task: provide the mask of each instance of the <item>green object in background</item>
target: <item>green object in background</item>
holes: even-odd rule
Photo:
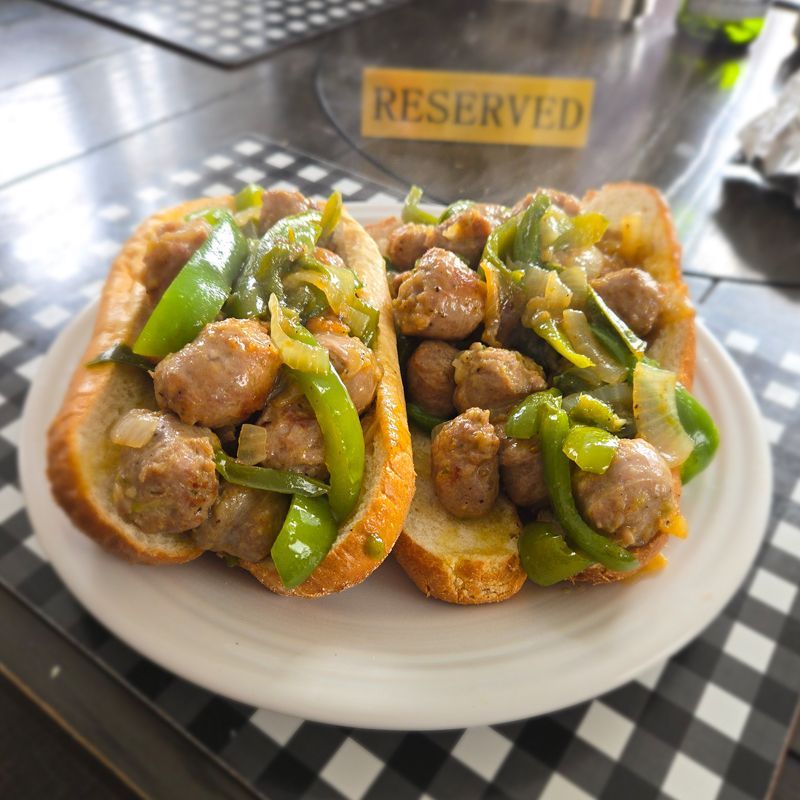
[[[693,37],[705,41],[742,47],[747,45],[759,36],[763,27],[769,3],[765,0],[683,0],[677,18],[679,27]]]

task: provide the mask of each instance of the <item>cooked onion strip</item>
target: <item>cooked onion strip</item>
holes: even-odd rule
[[[270,296],[268,304],[271,316],[270,334],[284,364],[293,369],[314,374],[326,374],[329,369],[329,356],[326,349],[318,345],[311,345],[297,340],[289,333],[296,325],[300,327],[296,313],[289,309],[284,309],[280,304],[277,298],[274,294]]]
[[[267,429],[261,426],[246,423],[241,426],[239,436],[237,454],[237,460],[241,463],[248,465],[255,465],[264,461],[267,454]]]
[[[593,363],[592,371],[599,380],[606,383],[621,383],[627,376],[628,372],[626,368],[613,360],[601,345],[593,334],[585,315],[580,310],[568,309],[563,312],[562,326],[565,333],[575,350],[590,359]]]
[[[633,409],[638,435],[652,444],[661,454],[670,467],[680,466],[691,454],[694,448],[694,443],[681,424],[677,409],[675,394],[677,379],[674,373],[640,362],[633,371]]]
[[[109,434],[111,441],[115,444],[138,449],[146,445],[155,433],[159,423],[159,415],[154,412],[142,409],[131,409],[115,423]]]

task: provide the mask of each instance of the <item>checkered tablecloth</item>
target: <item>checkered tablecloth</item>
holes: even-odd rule
[[[250,181],[295,188],[322,197],[337,187],[349,201],[394,198],[393,194],[375,183],[250,135],[164,176],[144,164],[130,187],[88,199],[39,196],[38,216],[15,238],[0,244],[0,579],[100,659],[270,798],[294,797],[399,798],[657,798],[742,800],[763,797],[783,748],[800,690],[800,411],[800,293],[729,283],[698,285],[699,313],[742,367],[760,403],[775,461],[775,499],[765,542],[743,588],[702,635],[673,658],[606,696],[555,714],[507,724],[441,732],[380,732],[317,724],[236,703],[189,684],[133,652],[86,613],[63,586],[40,549],[28,521],[18,483],[16,453],[22,404],[45,350],[61,328],[99,289],[110,258],[138,221],[158,208],[193,196],[233,191]],[[41,236],[41,219],[47,219],[48,236]]]
[[[281,47],[330,31],[406,1],[402,0],[46,0],[52,3],[122,27],[161,43],[223,65],[235,66],[260,58]]]

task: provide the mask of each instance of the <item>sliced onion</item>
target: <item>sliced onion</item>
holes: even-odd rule
[[[259,464],[265,460],[267,453],[267,429],[261,426],[246,423],[241,426],[239,436],[237,454],[237,460],[241,463],[248,465],[255,465]]]
[[[284,286],[288,289],[295,288],[305,283],[313,286],[323,292],[332,310],[338,314],[351,302],[356,290],[355,276],[353,272],[345,268],[324,265],[324,272],[312,269],[299,270],[292,273],[284,279]]]
[[[595,365],[589,369],[601,382],[616,384],[626,379],[628,373],[627,369],[613,360],[595,337],[583,312],[572,309],[568,309],[563,312],[562,328],[576,351],[589,358]]]
[[[568,266],[561,271],[559,275],[561,281],[572,293],[572,298],[570,305],[574,308],[582,309],[587,300],[588,288],[588,283],[585,269],[580,266]]]
[[[296,316],[296,312],[282,308],[275,294],[270,296],[268,304],[271,316],[270,334],[284,364],[293,369],[314,374],[326,374],[329,368],[329,355],[326,349],[318,345],[311,345],[298,341],[288,333],[287,329],[291,330],[292,326],[299,326]]]
[[[631,418],[632,412],[632,388],[628,382],[618,383],[618,384],[602,386],[596,389],[592,389],[590,393],[594,396],[612,406],[616,412],[622,416]]]
[[[551,206],[544,213],[540,222],[540,236],[541,246],[544,248],[552,246],[555,241],[571,227],[571,219],[566,213],[557,208]]]
[[[140,449],[149,442],[157,429],[160,418],[158,413],[142,409],[133,409],[117,420],[110,432],[110,439],[115,444]]]
[[[568,308],[572,299],[572,292],[561,280],[558,273],[553,270],[545,270],[535,267],[531,268],[538,271],[531,279],[531,285],[541,286],[543,281],[544,288],[530,298],[527,305],[530,314],[540,311],[547,311],[553,319],[558,319],[564,310]],[[542,278],[541,273],[545,273],[546,277]]]
[[[580,267],[584,269],[589,280],[592,280],[600,275],[606,266],[606,257],[595,245],[581,250],[575,251],[568,251],[568,259],[565,263],[567,267]]]
[[[348,305],[342,309],[342,318],[352,334],[361,339],[366,335],[370,325],[370,319],[368,315],[359,310]]]
[[[681,425],[675,398],[676,374],[639,361],[633,372],[633,409],[638,435],[646,440],[658,450],[671,468],[679,466],[687,459],[694,449],[694,442]]]

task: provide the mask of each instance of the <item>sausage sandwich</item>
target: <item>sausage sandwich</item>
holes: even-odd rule
[[[553,189],[532,192],[511,208],[459,200],[437,216],[420,209],[417,188],[407,197],[402,220],[389,219],[371,229],[394,273],[390,273],[394,316],[403,351],[409,352],[404,368],[418,480],[417,492],[395,553],[406,572],[426,594],[456,603],[481,603],[506,599],[518,591],[527,576],[542,586],[565,581],[609,582],[625,578],[653,564],[670,535],[686,535],[679,507],[680,486],[707,465],[717,445],[717,433],[708,414],[690,393],[695,361],[695,315],[681,276],[680,250],[665,201],[655,188],[622,182],[589,193],[581,200]]]
[[[183,563],[211,550],[247,570],[271,590],[311,597],[338,591],[360,582],[380,564],[395,544],[413,493],[414,475],[383,259],[367,234],[341,207],[341,198],[334,194],[323,207],[294,192],[249,186],[237,196],[193,201],[148,218],[121,249],[105,284],[93,336],[48,436],[48,472],[55,498],[78,528],[115,554],[142,564]]]

